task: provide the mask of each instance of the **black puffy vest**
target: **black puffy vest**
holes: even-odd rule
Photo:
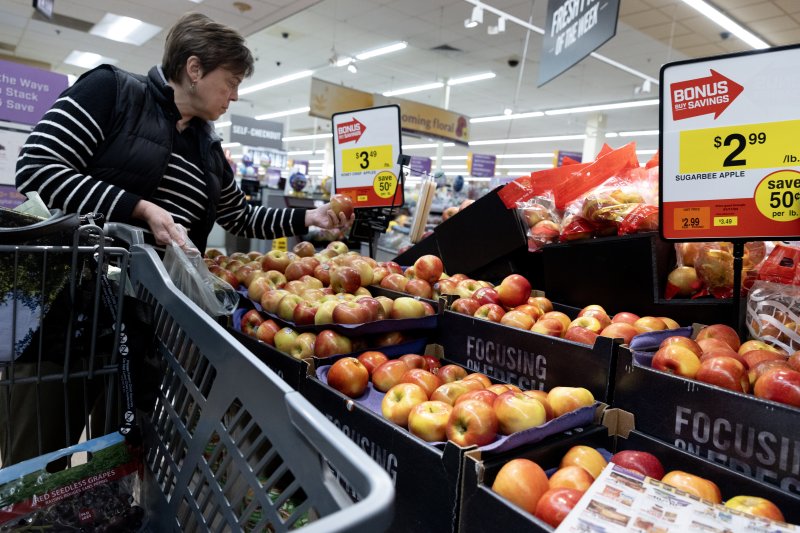
[[[94,156],[87,166],[86,174],[118,186],[145,199],[149,199],[158,187],[165,173],[171,152],[177,122],[181,117],[174,103],[172,89],[164,82],[158,67],[153,67],[147,76],[135,75],[108,65],[98,66],[114,71],[117,84],[117,102],[111,131],[97,149]],[[207,123],[204,127],[205,135],[201,135],[200,150],[209,203],[206,207],[206,217],[188,228],[191,240],[201,251],[205,250],[207,239],[216,218],[216,210],[219,200],[223,173],[228,166],[220,145],[221,141]]]

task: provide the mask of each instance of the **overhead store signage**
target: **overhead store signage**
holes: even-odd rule
[[[401,154],[400,125],[400,109],[395,104],[367,109],[337,113],[332,116],[334,156],[334,192],[349,195],[356,208],[396,206],[404,204],[403,187],[397,186],[401,170],[397,157]]]
[[[478,154],[470,152],[467,157],[467,165],[469,175],[475,177],[494,177],[496,166],[496,156],[488,154]]]
[[[363,109],[375,106],[398,105],[401,110],[401,128],[403,132],[413,135],[433,138],[448,142],[453,142],[467,146],[469,139],[469,118],[456,112],[408,100],[385,97],[326,82],[312,78],[309,115],[329,120],[333,114],[355,109]]]
[[[741,238],[765,239],[794,238],[800,234],[800,151],[797,141],[800,137],[800,73],[794,66],[800,64],[800,46],[788,47],[671,63],[661,68],[660,163],[661,229],[664,239],[687,240],[725,240]]]
[[[538,86],[542,86],[570,68],[598,48],[615,35],[619,9],[619,0],[549,0],[547,12],[546,27],[538,76]]]
[[[56,100],[62,91],[68,87],[67,75],[59,74],[9,61],[0,60],[0,120],[21,124],[32,125],[37,123]]]
[[[410,176],[421,177],[426,176],[431,173],[432,165],[432,158],[416,156],[411,156],[408,167],[410,171]]]
[[[258,120],[248,117],[233,115],[231,117],[231,129],[230,142],[238,142],[246,146],[269,148],[283,150],[283,123],[264,120]]]

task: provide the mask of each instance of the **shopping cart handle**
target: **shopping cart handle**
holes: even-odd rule
[[[112,222],[104,224],[104,230],[106,234],[111,237],[122,241],[127,244],[128,249],[129,248],[134,245],[140,245],[145,243],[142,230],[134,226],[116,222]]]

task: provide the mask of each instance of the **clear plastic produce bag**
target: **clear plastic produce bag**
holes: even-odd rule
[[[768,344],[782,349],[790,354],[800,349],[800,287],[767,281],[756,281],[753,286],[748,296],[747,315],[747,325],[751,336]]]
[[[200,252],[186,235],[184,247],[179,246],[173,241],[167,246],[164,260],[164,264],[174,284],[180,290],[196,304],[211,316],[219,316],[232,314],[238,302],[239,295],[232,286],[209,271]]]

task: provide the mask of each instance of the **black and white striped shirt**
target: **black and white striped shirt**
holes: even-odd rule
[[[99,152],[112,129],[117,94],[115,76],[110,70],[98,69],[83,78],[58,100],[37,125],[22,148],[17,165],[16,181],[19,192],[37,191],[48,207],[81,214],[90,212],[103,213],[106,220],[124,222],[142,227],[148,240],[153,241],[145,222],[130,218],[130,211],[139,198],[119,187],[85,174],[94,154]],[[148,200],[168,211],[177,223],[190,228],[205,216],[209,199],[204,177],[198,135],[204,135],[200,119],[194,119],[181,133],[174,129],[172,150],[165,173],[157,189]],[[217,223],[232,233],[246,237],[270,239],[304,232],[304,210],[266,208],[248,204],[245,196],[233,178],[233,172],[225,172],[220,185],[220,199],[217,208]]]

